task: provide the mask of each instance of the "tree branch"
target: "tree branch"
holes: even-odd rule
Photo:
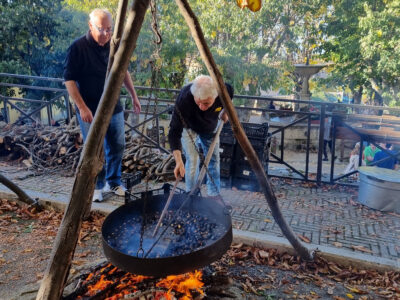
[[[275,195],[269,181],[261,164],[241,125],[234,107],[231,101],[222,77],[205,40],[201,27],[187,0],[175,0],[179,7],[180,11],[189,27],[203,60],[206,65],[209,72],[217,84],[219,96],[223,103],[225,111],[227,112],[234,134],[247,158],[252,168],[255,172],[263,192],[270,207],[273,216],[285,236],[303,259],[308,260],[312,260],[312,256],[309,252],[307,248],[303,246],[285,220],[280,209]]]
[[[56,300],[60,299],[68,274],[72,259],[78,239],[83,218],[90,209],[96,178],[102,167],[101,155],[104,138],[116,104],[118,100],[121,86],[125,77],[131,55],[136,46],[136,42],[141,28],[147,8],[149,4],[149,0],[136,0],[130,9],[128,19],[120,45],[115,55],[115,59],[105,83],[105,87],[86,142],[82,154],[78,167],[68,207],[67,207],[54,244],[49,262],[46,270],[36,299],[41,300],[47,299]]]
[[[0,175],[0,182],[12,191],[18,196],[19,200],[30,205],[33,205],[38,211],[42,210],[42,208],[36,198],[35,200],[28,196],[23,190],[10,180],[1,174]]]

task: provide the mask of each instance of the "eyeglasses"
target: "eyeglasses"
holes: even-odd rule
[[[102,33],[108,34],[112,33],[113,29],[111,28],[106,29],[102,28],[100,28],[93,23],[90,23],[100,32],[98,33],[104,34]]]

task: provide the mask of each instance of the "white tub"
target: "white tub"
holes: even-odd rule
[[[359,202],[369,207],[382,211],[390,211],[400,213],[400,172],[383,168],[363,166],[359,168],[360,179],[358,199]]]

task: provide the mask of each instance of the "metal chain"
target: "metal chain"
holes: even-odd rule
[[[156,39],[154,42],[158,45],[160,45],[162,42],[162,37],[158,29],[157,12],[156,0],[151,0],[150,3],[151,12],[152,18],[152,24],[151,22],[152,29],[156,37]]]
[[[160,54],[162,38],[158,30],[157,19],[157,15],[156,4],[155,0],[151,0],[150,7],[151,5],[152,21],[151,25],[153,32],[156,37],[154,49],[150,62],[151,68],[151,78],[150,97],[149,97],[145,112],[144,121],[147,119],[149,112],[149,108],[152,96],[153,96],[154,86],[158,85],[158,75],[160,71],[160,67],[157,67],[157,61],[160,57]],[[147,174],[144,179],[145,179],[145,198],[143,206],[142,215],[142,223],[140,237],[140,243],[137,255],[138,258],[141,253],[142,259],[144,255],[143,242],[143,238],[145,230],[147,220],[146,219],[146,210],[149,187],[149,181],[151,174]],[[154,102],[153,117],[156,114],[158,105],[158,98],[155,94]],[[144,122],[141,129],[141,134],[144,135],[144,130],[146,126],[146,121]],[[152,123],[152,128],[154,129],[156,124],[155,122],[155,118],[153,118]],[[140,145],[143,146],[144,142],[143,138]],[[156,133],[159,134],[159,132]]]

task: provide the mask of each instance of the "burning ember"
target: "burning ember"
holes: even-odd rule
[[[163,279],[131,274],[120,270],[109,264],[98,268],[91,273],[83,280],[79,282],[74,292],[64,298],[64,300],[77,299],[87,300],[92,299],[103,299],[107,300],[128,299],[139,299],[142,295],[148,299],[171,300],[178,299],[187,300],[204,296],[202,277],[202,271],[196,271],[179,275],[170,275]]]

